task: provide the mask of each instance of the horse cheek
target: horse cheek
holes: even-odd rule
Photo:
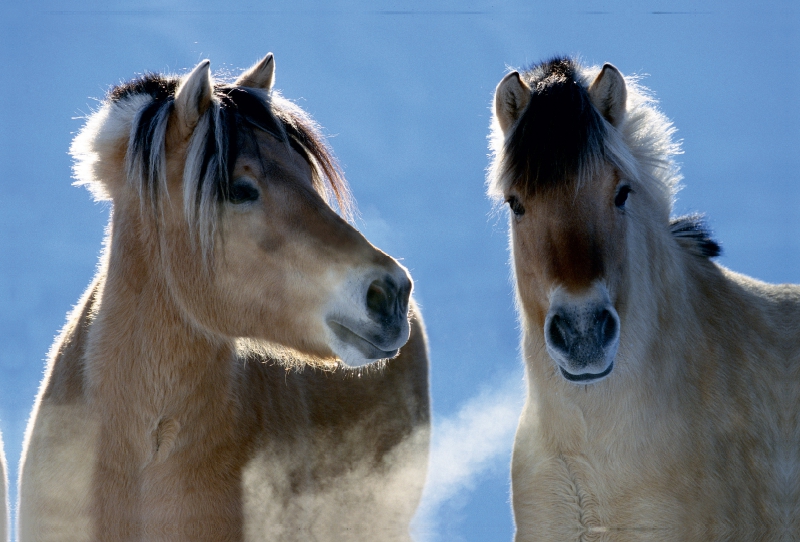
[[[609,222],[609,230],[605,234],[605,238],[610,240],[605,250],[607,257],[606,271],[604,279],[613,303],[619,312],[620,306],[624,301],[632,267],[629,260],[627,225],[627,216],[613,216]]]

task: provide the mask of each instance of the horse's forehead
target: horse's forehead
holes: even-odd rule
[[[608,197],[609,190],[619,182],[619,173],[611,166],[605,164],[596,168],[588,175],[584,175],[582,171],[572,174],[564,175],[559,182],[550,186],[542,187],[528,196],[532,201],[532,205],[540,209],[546,209],[548,213],[564,213],[576,219],[576,213],[586,213],[593,216],[609,207],[610,201]],[[589,218],[585,215],[583,219]]]
[[[527,238],[520,240],[530,247],[525,253],[531,264],[541,269],[550,280],[571,291],[581,291],[606,275],[617,254],[615,244],[617,221],[614,216],[613,193],[609,186],[615,178],[610,171],[584,182],[573,179],[567,183],[538,192],[529,202],[531,211],[530,223],[518,233]]]
[[[311,168],[306,159],[287,142],[279,139],[272,134],[259,130],[255,130],[252,138],[239,138],[244,140],[240,146],[237,158],[236,168],[242,168],[249,170],[257,169],[261,173],[268,177],[277,177],[310,180],[312,173]]]

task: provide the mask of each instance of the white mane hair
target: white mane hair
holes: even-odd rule
[[[183,176],[183,210],[192,232],[198,236],[203,253],[208,256],[212,250],[221,208],[220,202],[228,193],[229,187],[231,131],[237,129],[232,117],[240,114],[251,124],[272,134],[286,144],[288,153],[293,145],[310,162],[315,187],[347,217],[350,211],[351,202],[348,188],[338,165],[320,132],[319,126],[301,109],[275,91],[268,92],[256,89],[219,85],[212,95],[211,104],[201,115],[189,141]],[[112,89],[100,108],[91,114],[70,147],[75,185],[87,187],[96,200],[113,200],[124,184],[138,192],[143,213],[151,210],[156,220],[169,202],[166,169],[166,144],[167,126],[173,109],[175,93],[182,80],[176,76],[147,75]],[[124,150],[123,171],[110,169],[114,156]],[[260,103],[259,111],[251,111],[254,103]],[[236,89],[238,98],[229,96]],[[251,108],[250,114],[239,112]]]
[[[617,168],[623,176],[638,180],[644,188],[652,190],[670,213],[682,177],[673,157],[682,153],[679,142],[673,139],[675,128],[665,115],[658,110],[656,101],[648,89],[639,84],[639,75],[626,76],[627,100],[625,113],[617,127],[602,118],[606,130],[601,143],[602,147],[581,163],[578,172],[578,183],[587,182],[595,173],[604,160]],[[487,189],[489,196],[499,202],[503,201],[506,192],[516,180],[512,169],[508,167],[508,140],[520,123],[513,125],[506,135],[502,130],[494,111],[490,135],[490,164],[487,170]],[[582,67],[578,61],[574,61],[579,68],[579,81],[586,89],[601,71],[599,66]],[[530,71],[520,73],[523,80]]]

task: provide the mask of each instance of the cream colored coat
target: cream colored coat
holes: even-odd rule
[[[550,369],[552,362],[544,351],[542,331],[525,323],[524,351],[529,391],[515,440],[512,467],[513,502],[518,541],[559,540],[657,541],[766,540],[789,542],[800,536],[800,503],[798,411],[798,348],[786,338],[800,335],[800,289],[793,286],[769,286],[719,268],[690,261],[690,271],[661,294],[677,308],[662,307],[658,320],[658,340],[639,342],[636,331],[622,331],[619,365],[635,361],[643,370],[613,376],[589,389],[561,380]],[[694,256],[683,254],[675,246],[674,261],[683,263]]]
[[[512,463],[512,496],[517,542],[555,541],[800,541],[800,285],[768,285],[728,270],[709,260],[702,247],[704,231],[671,229],[669,213],[679,175],[671,155],[679,150],[671,139],[672,127],[639,88],[607,63],[602,70],[576,68],[565,59],[549,80],[536,68],[521,74],[512,71],[498,86],[495,101],[495,160],[490,178],[490,194],[511,202],[511,245],[521,319],[528,394],[515,439]],[[578,179],[562,179],[562,187],[528,189],[508,166],[509,140],[528,107],[546,87],[551,96],[565,85],[578,85],[604,123],[602,161],[579,172]],[[619,334],[611,372],[588,385],[568,381],[554,360],[545,330],[555,303],[567,299],[574,305],[585,298],[587,311],[601,298],[618,317]]]

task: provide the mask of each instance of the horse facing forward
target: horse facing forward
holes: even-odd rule
[[[517,540],[709,541],[800,540],[800,286],[765,284],[727,270],[709,259],[720,251],[697,216],[669,219],[679,174],[672,157],[679,149],[672,139],[672,127],[635,83],[627,80],[610,63],[597,70],[563,58],[544,62],[523,73],[511,72],[498,85],[495,96],[494,160],[489,177],[489,193],[509,203],[511,248],[521,322],[528,391],[513,450],[512,488]]]
[[[21,469],[18,524],[20,541],[153,540],[409,540],[408,525],[419,500],[426,471],[429,422],[426,339],[418,311],[410,297],[412,283],[404,267],[371,245],[327,204],[330,198],[347,211],[347,185],[315,126],[304,113],[272,91],[274,63],[271,53],[231,85],[213,84],[206,60],[184,78],[150,75],[113,88],[101,108],[90,117],[72,145],[76,177],[98,197],[114,203],[99,271],[54,345],[27,432]],[[344,368],[336,358],[353,367],[392,357],[378,366]]]

